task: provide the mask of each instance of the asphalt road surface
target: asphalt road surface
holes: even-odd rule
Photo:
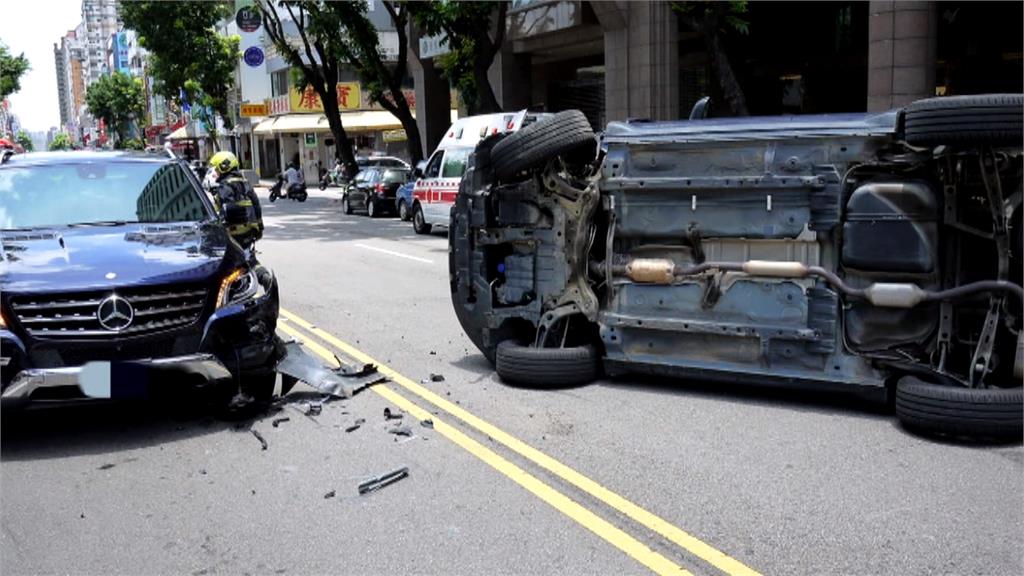
[[[922,439],[903,430],[887,408],[836,395],[683,381],[623,378],[570,389],[542,391],[503,386],[457,324],[448,295],[447,242],[443,233],[418,237],[407,222],[342,215],[335,188],[302,202],[264,203],[267,227],[260,258],[276,272],[282,289],[282,337],[295,337],[325,361],[375,362],[390,379],[347,400],[325,404],[320,415],[306,415],[307,404],[320,396],[299,385],[279,411],[241,422],[224,422],[200,411],[152,404],[81,407],[3,415],[0,461],[0,566],[3,574],[665,574],[1024,574],[1022,538],[1022,445],[975,445]],[[406,466],[408,476],[373,493],[358,495],[359,482]],[[249,429],[258,430],[268,443],[265,451]],[[385,421],[384,407],[404,417]],[[388,433],[403,425],[412,437]]]

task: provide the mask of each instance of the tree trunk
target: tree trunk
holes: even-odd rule
[[[749,114],[742,89],[735,75],[723,46],[720,35],[715,28],[704,30],[704,36],[713,69],[717,75],[720,86],[733,114],[740,116],[745,116]]]
[[[396,110],[391,112],[401,123],[406,134],[407,140],[407,148],[412,166],[415,167],[423,158],[422,144],[416,120],[413,116],[403,93],[400,90],[396,93],[393,89],[391,92],[395,99]]]
[[[503,111],[496,98],[488,77],[488,70],[493,62],[493,58],[487,59],[481,55],[482,51],[480,51],[474,61],[474,75],[477,91],[477,100],[476,111],[471,111],[472,114],[481,114],[501,112]]]
[[[314,89],[319,93],[324,110],[324,114],[328,121],[335,143],[336,152],[342,161],[350,178],[358,172],[358,168],[349,139],[340,118],[340,113],[335,93],[325,94],[322,85],[315,85]]]

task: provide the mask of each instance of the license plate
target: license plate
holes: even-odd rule
[[[116,399],[145,398],[148,394],[148,374],[145,367],[137,364],[123,363],[114,363],[107,361],[96,361],[85,364],[79,374],[79,386],[85,396],[92,398]]]

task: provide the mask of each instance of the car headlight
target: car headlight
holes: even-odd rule
[[[256,274],[253,270],[240,268],[235,270],[225,278],[221,283],[217,301],[217,308],[232,304],[243,302],[259,296],[263,291]]]

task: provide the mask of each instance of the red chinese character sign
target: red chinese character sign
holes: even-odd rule
[[[323,105],[316,91],[310,86],[301,91],[292,86],[290,94],[291,113],[323,113]],[[352,111],[360,109],[361,97],[360,85],[356,82],[341,82],[336,84],[336,97],[341,111]]]

